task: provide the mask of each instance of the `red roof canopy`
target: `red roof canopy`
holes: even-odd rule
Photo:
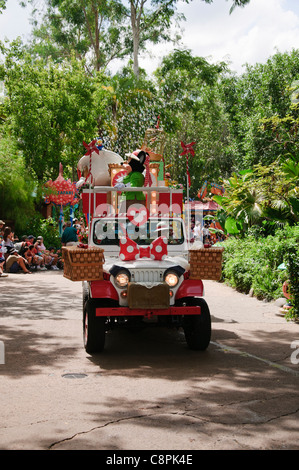
[[[190,203],[191,205],[191,210],[213,211],[217,211],[220,207],[216,202],[212,201],[203,202],[201,201],[192,201],[190,202],[185,204],[186,208],[189,208]]]

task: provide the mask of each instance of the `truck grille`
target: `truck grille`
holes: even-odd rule
[[[158,283],[162,282],[163,280],[163,276],[164,270],[138,269],[131,271],[131,281],[134,282]]]

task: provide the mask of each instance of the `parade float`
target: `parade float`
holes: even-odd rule
[[[88,229],[89,236],[87,244],[63,248],[64,276],[73,281],[81,281],[83,288],[83,336],[85,350],[90,354],[104,350],[106,332],[118,327],[127,327],[136,330],[143,327],[156,326],[183,328],[187,344],[191,349],[204,350],[209,346],[211,331],[211,321],[209,308],[204,298],[203,279],[220,280],[223,248],[205,248],[200,240],[192,245],[188,236],[190,220],[184,211],[183,190],[170,187],[166,184],[163,152],[164,132],[158,127],[148,130],[140,147],[124,157],[97,147],[97,138],[85,146],[87,151],[78,164],[80,175],[79,183],[84,211],[89,224]],[[187,156],[193,149],[193,144],[183,146],[182,154]],[[187,158],[187,194],[190,182]]]

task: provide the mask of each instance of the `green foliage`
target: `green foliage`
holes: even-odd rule
[[[16,234],[18,233],[23,223],[33,215],[35,209],[34,204],[34,193],[37,182],[33,174],[28,171],[23,157],[21,152],[17,151],[17,146],[15,142],[10,140],[9,136],[3,136],[0,140],[0,218],[5,221],[10,220],[14,221]]]
[[[203,58],[193,56],[189,50],[177,50],[163,58],[161,66],[155,73],[158,89],[158,95],[161,106],[161,117],[164,128],[167,133],[167,140],[165,148],[165,160],[167,164],[171,164],[171,174],[172,178],[185,184],[186,180],[186,156],[179,156],[182,151],[180,142],[188,143],[196,141],[194,158],[189,158],[189,165],[192,185],[190,191],[191,197],[195,197],[199,188],[206,179],[218,182],[220,176],[229,176],[231,170],[232,162],[226,151],[229,139],[227,118],[220,98],[219,87],[219,82],[226,69],[225,64],[214,65],[209,63]]]
[[[44,245],[48,248],[51,246],[57,249],[61,249],[61,242],[59,234],[58,225],[56,221],[51,218],[43,219],[40,215],[36,214],[27,222],[28,223],[23,225],[23,231],[21,235],[25,234],[26,235],[33,235],[35,238],[39,236],[43,236]]]
[[[275,235],[266,237],[259,237],[257,238],[253,235],[248,235],[242,239],[238,239],[233,237],[228,238],[223,244],[225,248],[224,254],[223,277],[224,281],[238,290],[248,294],[251,288],[253,293],[257,298],[271,300],[282,296],[282,285],[288,276],[288,272],[277,268],[287,260],[288,253],[292,251],[294,247],[298,247],[299,237],[299,226],[295,227],[287,227],[276,231]],[[296,279],[298,283],[298,275]]]
[[[226,211],[228,219],[225,225],[226,231],[231,234],[242,233],[246,233],[250,227],[258,225],[263,225],[268,228],[269,232],[272,232],[275,225],[296,224],[299,220],[299,206],[298,202],[299,188],[299,162],[286,160],[281,163],[277,161],[267,166],[259,165],[254,166],[252,170],[244,171],[238,176],[235,172],[224,184],[226,192],[224,196],[214,196],[214,200]],[[238,231],[234,225],[240,224]]]
[[[269,58],[265,64],[257,64],[253,66],[247,66],[246,72],[241,76],[228,75],[224,77],[221,83],[222,99],[225,104],[225,109],[229,116],[229,127],[231,135],[230,148],[226,149],[234,155],[234,169],[239,171],[245,168],[251,168],[256,164],[268,165],[283,155],[296,149],[293,144],[296,137],[296,131],[293,139],[285,138],[287,128],[291,129],[297,116],[295,110],[290,110],[290,106],[293,92],[293,84],[299,77],[299,49],[286,53],[278,53]],[[283,121],[278,124],[276,117]],[[278,131],[274,128],[279,124]],[[292,119],[288,119],[289,114]]]
[[[289,317],[295,319],[299,319],[299,250],[292,247],[289,251],[286,258],[288,270],[289,284],[289,290],[291,297],[291,301],[292,307],[289,313]]]
[[[87,139],[89,135],[94,137],[96,126],[96,114],[93,101],[94,83],[88,79],[81,64],[74,61],[58,66],[50,61],[46,63],[40,60],[33,62],[31,56],[25,53],[21,43],[17,40],[5,51],[6,58],[3,72],[6,92],[7,95],[3,105],[3,109],[6,116],[6,124],[10,126],[12,137],[16,142],[17,147],[22,151],[28,168],[33,169],[39,181],[57,177],[60,161],[66,170],[68,166],[73,171],[73,177],[77,165],[78,157],[82,151],[82,140]]]
[[[154,85],[142,75],[138,80],[130,67],[125,67],[121,72],[116,74],[113,78],[107,77],[100,83],[95,92],[95,101],[101,108],[98,121],[99,133],[103,138],[105,143],[105,147],[123,155],[127,152],[133,151],[142,145],[145,132],[148,127],[156,124],[159,111]]]

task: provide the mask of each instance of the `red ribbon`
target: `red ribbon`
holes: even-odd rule
[[[120,240],[120,251],[119,255],[122,260],[127,261],[134,260],[142,258],[149,258],[157,260],[162,260],[167,254],[167,239],[164,235],[155,240],[147,247],[139,247],[135,241],[127,237]]]
[[[150,159],[148,154],[147,153],[145,162],[144,164],[146,169],[145,180],[144,185],[147,186],[152,186],[152,182],[150,172],[150,168],[149,163],[150,165]]]

